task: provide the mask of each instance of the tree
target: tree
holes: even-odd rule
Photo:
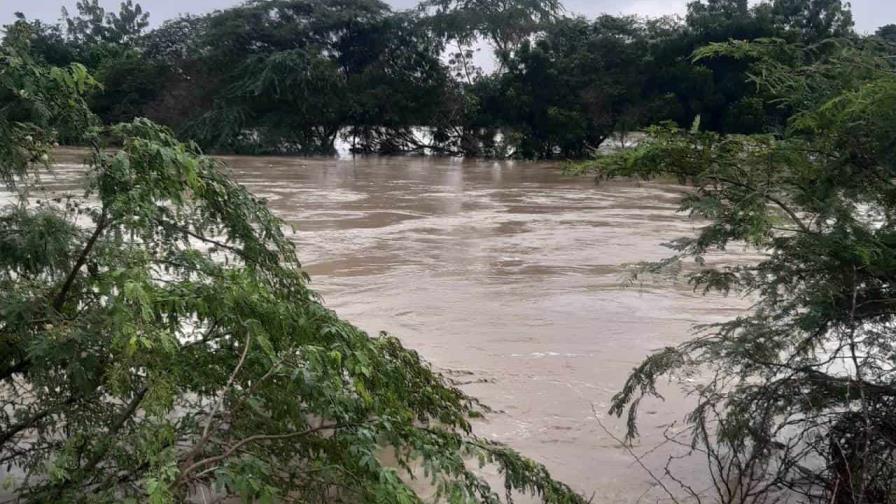
[[[189,135],[208,146],[217,148],[283,152],[332,152],[336,136],[346,128],[407,128],[427,123],[429,111],[438,106],[448,80],[444,66],[439,60],[441,44],[421,28],[415,17],[391,13],[386,5],[376,0],[347,0],[340,2],[317,0],[282,0],[271,2],[255,2],[210,16],[201,37],[200,63],[202,75],[210,76],[209,95],[216,106],[189,126]],[[228,130],[222,130],[221,123],[230,125]]]
[[[687,25],[706,31],[718,27],[729,31],[733,21],[748,23],[750,19],[750,8],[747,0],[704,0],[698,0],[687,3]]]
[[[828,38],[837,37],[847,37],[853,35],[854,22],[849,3],[844,4],[841,0],[774,0],[771,10],[775,22],[785,33],[792,36],[794,40],[810,43],[815,43]]]
[[[441,496],[453,502],[499,502],[503,499],[470,467],[470,461],[496,465],[505,477],[507,491],[532,492],[551,504],[585,502],[539,466],[506,448],[472,436],[469,419],[483,409],[391,336],[370,337],[325,308],[311,289],[281,222],[261,202],[227,176],[222,165],[148,120],[93,127],[82,95],[95,84],[82,66],[49,69],[33,62],[21,38],[9,38],[0,49],[0,176],[22,189],[18,201],[0,214],[0,462],[25,476],[12,482],[19,498],[27,502],[182,502],[201,493],[260,502],[421,502],[407,482],[421,471]],[[56,126],[80,125],[89,145],[82,195],[43,197],[34,184],[35,172],[48,163]]]
[[[699,58],[725,57],[751,61],[753,81],[768,97],[795,111],[782,135],[724,135],[701,131],[698,123],[690,130],[663,127],[651,130],[651,138],[634,149],[599,160],[590,166],[603,177],[673,174],[694,188],[682,201],[684,210],[707,222],[697,235],[674,241],[675,257],[646,269],[654,272],[689,258],[695,260],[695,272],[688,275],[696,290],[746,293],[756,300],[750,312],[737,319],[700,328],[699,337],[651,356],[635,370],[613,403],[613,414],[628,414],[631,437],[637,434],[637,408],[643,397],[658,395],[655,386],[660,377],[701,377],[696,386],[686,386],[697,398],[697,407],[688,416],[695,448],[706,454],[721,502],[769,502],[789,490],[811,502],[858,503],[893,502],[896,448],[893,327],[896,317],[892,304],[896,264],[894,208],[896,81],[892,64],[874,45],[828,42],[826,47],[789,46],[779,41],[718,43],[699,51]],[[763,254],[755,264],[711,267],[704,258],[735,243],[747,244]]]
[[[526,41],[508,62],[507,71],[500,81],[503,87],[498,110],[508,126],[521,133],[517,152],[524,157],[547,158],[556,157],[580,157],[590,150],[598,147],[613,131],[618,121],[635,107],[636,103],[650,101],[643,93],[646,69],[643,65],[648,48],[644,27],[635,18],[602,16],[592,22],[581,18],[560,20],[545,29],[545,35],[533,43]]]
[[[132,45],[149,24],[149,13],[143,12],[142,7],[131,0],[121,1],[119,13],[112,12],[108,13],[99,4],[99,0],[81,0],[76,3],[78,15],[73,18],[63,6],[62,12],[66,27],[68,37],[77,44],[88,46],[93,46],[102,43]]]
[[[92,94],[90,102],[91,108],[108,124],[141,116],[147,105],[156,99],[167,76],[168,67],[144,58],[138,49],[138,43],[149,24],[149,14],[131,0],[121,2],[118,13],[108,12],[100,5],[98,0],[81,0],[76,3],[77,15],[72,15],[63,7],[62,11],[65,28],[63,47],[67,48],[68,61],[44,56],[45,60],[55,64],[63,65],[73,62],[84,64],[103,85]],[[39,32],[34,33],[39,36],[32,38],[32,46],[38,54],[47,52],[35,43],[42,39]],[[56,32],[62,31],[62,27],[55,27]]]
[[[879,28],[876,32],[876,36],[881,39],[890,44],[896,44],[896,24],[889,24]]]
[[[711,43],[733,40],[753,40],[781,35],[768,12],[769,4],[761,3],[751,8],[745,0],[715,0],[689,3],[685,29],[678,37],[669,41],[668,48],[660,47],[661,55],[653,58],[662,67],[674,62],[674,70],[668,76],[658,71],[660,88],[678,97],[685,112],[684,117],[676,118],[683,127],[699,116],[704,127],[713,131],[743,133],[764,132],[775,123],[769,119],[763,103],[755,98],[754,88],[747,81],[747,63],[730,58],[719,58],[701,61],[694,65],[692,59],[693,52]]]
[[[144,73],[155,84],[150,98],[143,101],[138,116],[142,116],[169,127],[183,136],[184,126],[214,107],[214,96],[207,90],[218,89],[221,70],[203,64],[200,56],[203,50],[202,39],[209,21],[209,16],[184,16],[167,21],[140,38],[139,53],[143,66],[136,79],[131,79],[131,74],[124,72],[119,74],[139,85],[142,81],[139,74]]]
[[[152,114],[151,105],[157,102],[175,77],[173,67],[167,62],[148,58],[136,51],[127,51],[117,57],[104,60],[95,71],[95,77],[103,84],[102,89],[92,95],[90,101],[91,108],[107,124],[113,124]]]
[[[59,25],[51,25],[38,20],[30,21],[22,12],[16,12],[15,16],[16,20],[12,25],[5,26],[4,31],[8,34],[3,38],[20,37],[26,36],[30,39],[31,53],[44,63],[55,66],[65,66],[77,60],[75,49],[66,40],[64,32]]]
[[[419,8],[428,14],[428,19],[435,32],[446,40],[456,42],[462,54],[462,47],[472,45],[478,38],[483,38],[492,44],[500,63],[504,64],[518,47],[533,34],[554,20],[562,12],[562,3],[558,0],[426,0],[420,4]]]
[[[733,40],[756,40],[766,38],[781,38],[791,42],[812,45],[829,38],[853,36],[853,22],[849,4],[836,0],[775,0],[758,3],[752,6],[746,0],[700,0],[689,3],[684,29],[668,38],[658,47],[654,56],[657,91],[674,94],[678,99],[680,108],[668,116],[684,127],[699,115],[703,126],[714,131],[733,133],[762,133],[783,128],[787,112],[770,106],[755,93],[755,87],[748,80],[748,65],[746,61],[725,57],[699,61],[697,65],[691,65],[691,54],[708,44]]]
[[[148,105],[156,100],[168,78],[170,66],[142,57],[138,44],[148,23],[149,14],[143,12],[141,6],[129,0],[122,2],[118,13],[108,13],[99,5],[98,0],[84,0],[76,3],[78,15],[72,17],[63,7],[63,18],[65,26],[44,24],[40,21],[30,21],[22,14],[18,14],[16,23],[27,29],[32,54],[43,62],[51,65],[64,66],[77,62],[87,67],[102,84],[90,97],[91,107],[107,124],[130,119],[142,115]]]
[[[90,125],[90,114],[86,112],[86,106],[83,95],[95,87],[96,83],[82,65],[74,65],[66,69],[35,64],[31,56],[29,42],[33,26],[21,20],[7,28],[1,47],[0,60],[3,66],[0,75],[0,159],[0,179],[6,184],[13,184],[16,178],[25,174],[29,166],[37,162],[46,162],[60,131],[83,129]]]

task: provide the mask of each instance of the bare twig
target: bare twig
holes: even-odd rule
[[[662,490],[666,493],[673,503],[680,504],[680,502],[663,481],[650,470],[642,460],[642,458],[636,454],[630,445],[611,432],[602,422],[594,404],[591,405],[595,420],[602,430],[611,438],[620,445]]]

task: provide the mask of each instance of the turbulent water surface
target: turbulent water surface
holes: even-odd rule
[[[225,157],[238,179],[296,228],[294,239],[315,287],[339,314],[370,332],[389,331],[462,383],[465,390],[496,410],[475,428],[479,434],[505,443],[546,464],[553,474],[599,502],[655,501],[664,494],[602,426],[595,416],[616,436],[622,436],[625,423],[605,416],[611,396],[620,389],[629,370],[651,351],[683,340],[694,323],[724,320],[738,314],[743,301],[702,297],[678,282],[658,281],[631,286],[626,280],[626,264],[663,258],[670,253],[661,243],[693,232],[694,223],[676,212],[682,186],[625,182],[596,185],[589,178],[565,176],[557,165],[414,158],[307,159]],[[642,439],[637,451],[659,476],[670,453],[670,443],[653,450],[663,439],[662,431],[683,417],[688,403],[672,386],[666,402],[652,401],[642,406]],[[700,481],[704,470],[697,461],[678,463],[680,475]]]

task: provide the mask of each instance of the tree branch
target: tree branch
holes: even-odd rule
[[[96,243],[108,225],[107,211],[103,210],[94,232],[86,243],[73,268],[67,277],[62,287],[54,299],[53,303],[53,307],[56,312],[60,312],[64,306],[66,298],[80,271],[86,262]]]
[[[177,483],[186,480],[191,473],[198,469],[214,463],[219,462],[228,458],[245,445],[256,442],[264,441],[285,440],[309,435],[326,430],[334,430],[343,427],[339,424],[324,424],[317,427],[311,428],[304,431],[284,434],[272,435],[256,435],[246,438],[227,449],[224,453],[201,460],[191,465],[182,471]]]

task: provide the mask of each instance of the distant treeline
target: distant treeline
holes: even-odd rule
[[[785,122],[788,110],[760,99],[746,79],[747,64],[731,57],[693,63],[692,52],[710,42],[775,38],[810,45],[832,38],[858,38],[849,7],[839,0],[776,0],[749,7],[747,0],[713,0],[690,2],[684,19],[601,16],[595,19],[568,16],[558,0],[426,0],[415,10],[396,12],[380,0],[253,0],[231,9],[170,20],[150,31],[147,13],[131,0],[122,3],[119,12],[105,12],[95,0],[84,0],[58,24],[47,24],[19,14],[18,26],[30,30],[35,56],[52,66],[81,62],[98,77],[103,89],[91,95],[93,109],[109,124],[143,116],[171,127],[177,134],[215,152],[260,153],[330,153],[341,134],[357,153],[423,152],[485,157],[574,158],[585,156],[607,138],[665,120],[687,126],[699,116],[704,130],[751,133],[773,130]],[[495,51],[495,67],[484,70],[474,65],[474,53],[480,46]],[[896,42],[896,25],[880,29],[876,36]]]

